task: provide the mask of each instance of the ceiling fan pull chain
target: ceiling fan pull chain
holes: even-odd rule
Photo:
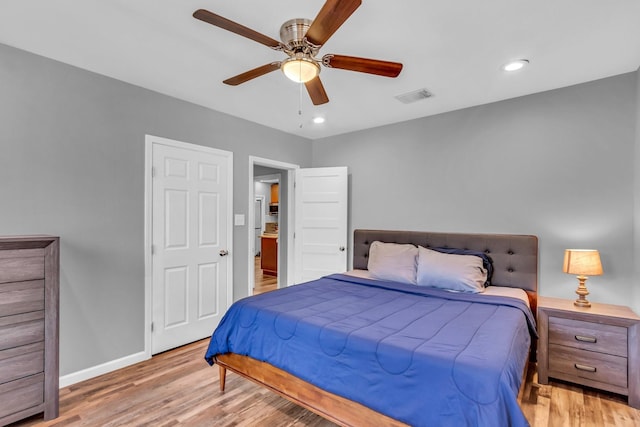
[[[299,124],[299,128],[302,129],[303,128],[302,117],[302,105],[301,107],[302,101],[302,89],[303,83],[299,83],[299,91],[298,108]]]

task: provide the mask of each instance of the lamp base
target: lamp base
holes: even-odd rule
[[[578,307],[588,308],[591,307],[591,303],[585,298],[589,293],[587,289],[585,283],[588,277],[580,275],[582,276],[577,276],[579,282],[579,286],[575,292],[580,297],[574,301],[574,305]]]
[[[578,307],[588,308],[591,307],[591,304],[588,300],[579,298],[574,301],[574,305]]]

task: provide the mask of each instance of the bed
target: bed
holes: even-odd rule
[[[517,404],[517,396],[536,335],[534,314],[537,300],[538,246],[536,236],[366,230],[356,230],[354,234],[353,271],[348,274],[332,275],[310,282],[240,300],[231,307],[212,336],[205,358],[211,364],[218,364],[220,369],[220,389],[224,391],[226,370],[231,370],[340,425],[527,426],[528,422]],[[417,246],[425,253],[454,248],[459,251],[472,251],[490,258],[493,270],[489,286],[478,293],[458,292],[371,276],[369,257],[381,243]],[[460,253],[445,258],[445,263]]]

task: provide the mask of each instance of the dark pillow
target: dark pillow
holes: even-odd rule
[[[429,249],[443,253],[451,254],[464,255],[471,255],[480,257],[483,261],[483,266],[487,271],[487,280],[485,283],[485,287],[490,285],[493,271],[492,259],[484,252],[466,249],[453,248],[435,247],[429,247]]]

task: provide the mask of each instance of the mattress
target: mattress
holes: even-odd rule
[[[434,289],[344,275],[332,275],[321,279],[237,301],[228,311],[212,336],[205,358],[212,365],[217,354],[236,353],[269,363],[325,390],[355,401],[413,426],[524,426],[528,424],[517,403],[517,395],[528,356],[531,337],[535,332],[535,321],[526,303],[516,298],[486,295],[455,293]]]
[[[483,292],[478,295],[507,297],[519,299],[529,306],[529,299],[527,293],[523,289],[510,287],[498,286],[490,285],[485,288]],[[377,280],[368,270],[355,269],[345,272],[344,274],[355,277]]]

